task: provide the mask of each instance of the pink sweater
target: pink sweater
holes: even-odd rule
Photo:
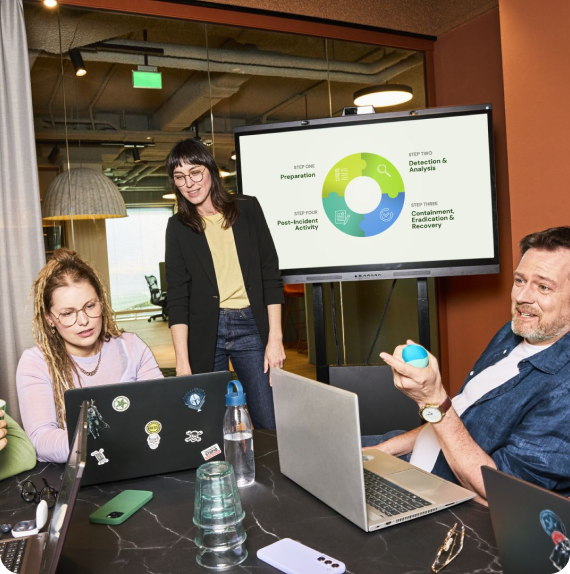
[[[16,381],[20,409],[23,425],[36,450],[38,462],[66,462],[69,452],[67,431],[59,427],[53,395],[53,385],[47,364],[38,346],[25,350],[21,357],[17,368]],[[152,353],[146,344],[134,333],[124,333],[121,337],[114,338],[103,344],[101,362],[97,373],[93,376],[85,376],[79,370],[81,387],[134,381],[155,379],[163,377]],[[96,366],[99,356],[90,357],[72,357],[75,362],[86,371],[92,371]]]

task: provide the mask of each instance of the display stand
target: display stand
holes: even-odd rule
[[[316,373],[317,381],[329,384],[329,368],[327,358],[325,319],[322,283],[313,283],[313,311],[315,335],[315,349]],[[426,278],[417,278],[418,315],[419,343],[429,351],[431,346],[428,290]]]
[[[314,317],[315,339],[316,376],[318,381],[324,383],[329,383],[329,373],[327,357],[326,339],[325,320],[322,283],[313,283],[313,311]]]

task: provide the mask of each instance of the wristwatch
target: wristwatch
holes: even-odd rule
[[[428,404],[421,408],[419,413],[422,418],[426,421],[432,423],[437,423],[441,421],[445,415],[447,411],[451,408],[452,404],[451,398],[447,397],[445,401],[440,405]]]

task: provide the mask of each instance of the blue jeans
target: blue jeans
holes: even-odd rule
[[[214,371],[229,370],[229,358],[245,391],[248,408],[255,429],[275,429],[275,419],[272,389],[269,383],[269,372],[263,373],[264,364],[265,346],[261,339],[251,308],[243,309],[220,309],[214,364]]]
[[[378,444],[386,441],[396,436],[403,434],[408,431],[400,430],[395,430],[389,432],[382,435],[366,435],[361,437],[361,446],[364,447],[374,446]],[[400,457],[403,460],[409,462],[411,456],[411,452]]]

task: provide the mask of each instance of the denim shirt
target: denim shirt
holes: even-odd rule
[[[474,441],[490,456],[500,470],[543,487],[566,495],[570,494],[570,332],[543,351],[518,362],[519,374],[487,393],[466,410],[461,417],[464,424]],[[509,322],[497,333],[476,363],[463,385],[462,390],[472,377],[506,357],[522,341],[521,337],[514,335]],[[432,472],[453,482],[457,481],[441,451]]]

